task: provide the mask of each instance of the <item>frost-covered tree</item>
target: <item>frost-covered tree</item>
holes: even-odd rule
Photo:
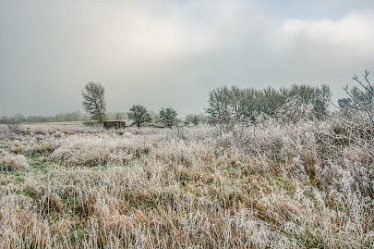
[[[277,118],[280,122],[288,124],[292,123],[296,124],[295,123],[299,122],[304,115],[303,114],[304,110],[301,98],[295,97],[289,97],[291,98],[287,99],[286,103],[279,107],[277,111]]]
[[[322,84],[320,88],[316,88],[315,91],[313,103],[313,108],[314,114],[317,119],[322,119],[326,117],[328,111],[328,107],[331,100],[332,94],[329,86],[325,84]]]
[[[88,82],[85,86],[83,91],[81,92],[83,99],[83,103],[82,101],[83,106],[86,111],[90,115],[92,119],[97,121],[97,122],[101,123],[104,121],[106,113],[105,92],[105,90],[103,86],[99,83],[92,82]]]
[[[356,75],[353,76],[353,80],[358,84],[358,86],[354,86],[349,89],[347,85],[344,89],[350,99],[345,101],[347,104],[349,101],[349,106],[354,109],[361,111],[367,115],[373,125],[374,123],[374,83],[369,80],[369,76],[370,72],[366,70],[362,75],[362,80]]]
[[[196,125],[200,124],[204,124],[208,123],[209,119],[209,116],[206,115],[201,113],[202,114],[190,114],[186,115],[185,119],[185,123],[188,124],[192,124],[196,126]]]
[[[145,123],[151,122],[152,120],[149,111],[144,106],[140,105],[133,105],[129,110],[128,115],[129,119],[133,121],[133,124],[137,126],[139,128]]]
[[[298,112],[292,112],[293,120],[298,120],[315,117],[319,119],[324,118],[327,113],[328,105],[331,99],[331,93],[330,89],[326,84],[320,87],[316,87],[305,85],[293,85],[289,88],[282,88],[278,90],[270,87],[261,90],[250,88],[241,89],[236,87],[224,87],[215,89],[210,93],[208,102],[209,106],[207,112],[210,116],[211,123],[222,124],[231,128],[234,124],[245,123],[257,124],[260,116],[265,117],[280,117],[285,110],[282,106],[287,104],[287,101],[293,101],[284,108],[288,109],[292,106],[298,106]],[[309,110],[313,110],[313,115],[309,115]],[[296,118],[295,115],[301,116]],[[295,105],[296,101],[299,104]]]
[[[225,87],[214,89],[209,95],[209,102],[208,100],[209,106],[207,112],[210,116],[212,122],[219,124],[223,124],[227,125],[231,124],[233,120],[232,116],[233,112],[231,104],[232,106],[231,92],[229,88],[225,86]]]
[[[164,125],[170,128],[175,125],[176,125],[178,121],[177,118],[177,113],[175,109],[168,107],[170,108],[164,108],[160,110],[159,115],[159,121]]]

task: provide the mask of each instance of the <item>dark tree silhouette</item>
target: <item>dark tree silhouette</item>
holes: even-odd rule
[[[97,121],[97,122],[101,123],[104,121],[106,113],[105,92],[105,90],[103,86],[99,83],[92,82],[88,82],[85,86],[83,91],[81,93],[84,99],[82,103],[84,108],[90,115],[92,119]]]

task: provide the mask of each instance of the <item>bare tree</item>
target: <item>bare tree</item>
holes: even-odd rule
[[[88,82],[85,86],[83,91],[81,93],[84,99],[82,103],[84,108],[90,115],[92,119],[97,121],[97,122],[101,123],[104,121],[106,113],[106,105],[104,96],[105,94],[105,90],[103,86],[99,83],[92,82]]]
[[[288,119],[292,112],[293,120],[300,120],[304,118],[311,119],[315,117],[322,120],[327,115],[328,107],[331,97],[331,92],[328,85],[323,85],[320,87],[316,87],[305,85],[293,85],[289,88],[282,88],[278,90],[270,87],[261,90],[250,88],[241,89],[236,87],[224,87],[215,89],[210,92],[208,102],[209,106],[206,111],[210,116],[211,122],[216,124],[223,125],[223,127],[230,129],[237,124],[247,124],[256,125],[260,122],[262,114],[262,121],[269,117],[279,118],[283,113],[288,113],[286,119]],[[313,109],[314,116],[309,114],[309,109]],[[297,107],[297,110],[289,110],[295,107]],[[290,101],[293,103],[286,103]]]
[[[366,70],[362,75],[363,79],[361,79],[356,75],[353,76],[353,80],[359,85],[355,86],[349,89],[347,85],[344,89],[349,97],[350,107],[357,110],[365,112],[373,125],[374,123],[374,84],[368,79],[370,72]]]

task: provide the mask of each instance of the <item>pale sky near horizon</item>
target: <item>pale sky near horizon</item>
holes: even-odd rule
[[[373,72],[370,76],[374,80],[374,1],[364,0],[284,1],[280,0],[264,1],[109,1],[69,0],[64,1],[40,0],[0,0],[0,116],[20,113],[26,115],[47,115],[82,110],[80,93],[87,81],[101,82],[105,86],[108,111],[126,112],[132,104],[141,104],[155,111],[168,106],[174,107],[182,117],[190,113],[202,113],[207,106],[208,94],[213,89],[222,85],[260,88],[271,86],[277,88],[294,84],[308,84],[312,85],[329,84],[336,99],[344,96],[343,85],[352,84],[352,74],[360,74],[366,69]]]

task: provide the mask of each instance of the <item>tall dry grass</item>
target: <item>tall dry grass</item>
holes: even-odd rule
[[[0,154],[12,158],[26,158],[27,166],[2,171],[0,175],[0,247],[5,248],[373,248],[374,239],[373,208],[374,175],[373,130],[340,117],[333,117],[329,121],[305,122],[283,126],[271,121],[258,127],[237,127],[229,133],[212,127],[187,128],[175,130],[145,128],[119,131],[89,130],[77,127],[67,129],[59,127],[26,127],[23,134],[11,140],[4,139],[0,141]],[[7,165],[7,160],[1,159],[0,164]]]

